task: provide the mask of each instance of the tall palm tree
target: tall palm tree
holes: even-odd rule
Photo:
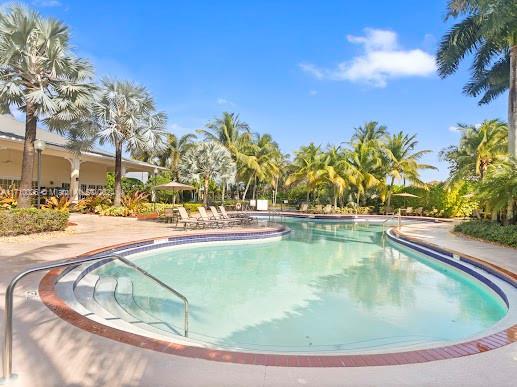
[[[339,146],[330,146],[323,155],[322,176],[332,186],[333,194],[334,208],[337,208],[338,198],[342,196],[350,180],[350,166],[348,163],[346,156],[343,151]]]
[[[387,133],[387,127],[384,125],[379,125],[379,123],[375,121],[369,121],[355,129],[354,133],[352,136],[351,143],[355,144],[358,143],[370,143],[370,145],[378,144],[386,137]]]
[[[424,169],[436,169],[433,165],[419,163],[419,160],[425,155],[432,152],[428,150],[414,151],[418,144],[415,134],[412,135],[406,134],[401,131],[388,137],[382,151],[386,154],[386,160],[385,165],[386,173],[389,179],[387,205],[389,207],[391,203],[391,196],[394,184],[396,179],[401,180],[408,181],[415,186],[424,188],[427,185],[420,179],[419,170]]]
[[[94,109],[99,127],[98,138],[101,145],[106,142],[112,144],[115,149],[115,189],[114,206],[120,206],[122,191],[121,183],[122,179],[122,153],[124,149],[129,152],[139,150],[159,150],[163,145],[164,130],[167,118],[164,112],[156,112],[153,99],[145,88],[128,81],[119,81],[104,79],[95,104]]]
[[[442,40],[437,55],[438,72],[442,78],[446,77],[456,72],[462,59],[470,54],[474,54],[473,64],[471,68],[471,79],[464,87],[464,93],[476,97],[481,95],[480,104],[488,103],[504,92],[509,89],[508,104],[509,137],[508,148],[510,154],[517,158],[517,3],[513,0],[448,0],[446,19],[464,16],[463,20],[454,25]]]
[[[365,142],[357,142],[353,144],[352,148],[348,153],[348,162],[350,166],[350,175],[352,184],[356,190],[356,205],[359,206],[361,197],[365,196],[367,192],[370,188],[377,187],[383,184],[384,178],[382,174],[383,161],[381,149],[377,141],[370,140]]]
[[[463,132],[459,145],[450,147],[441,152],[442,158],[451,163],[451,172],[450,183],[455,183],[462,180],[483,180],[489,165],[495,161],[504,159],[506,155],[508,136],[508,130],[506,124],[498,120],[486,120],[479,126],[459,124],[459,129]]]
[[[167,167],[171,170],[172,179],[176,180],[180,180],[179,169],[179,165],[182,157],[194,144],[193,140],[196,139],[196,135],[191,133],[178,137],[173,134],[167,134],[164,150],[158,153],[158,159],[161,166]]]
[[[86,113],[90,107],[92,91],[94,87],[91,81],[93,71],[89,63],[73,54],[70,47],[68,27],[58,20],[43,17],[36,12],[19,5],[14,5],[0,11],[0,104],[4,110],[9,106],[14,106],[25,113],[25,133],[20,188],[21,194],[17,202],[20,207],[30,207],[30,196],[22,194],[32,188],[34,156],[34,145],[38,121],[44,120],[49,129],[63,133],[66,128],[66,123]]]
[[[302,146],[295,154],[295,158],[292,165],[294,170],[288,177],[285,182],[286,187],[294,184],[298,184],[302,183],[306,185],[307,189],[307,195],[306,200],[309,202],[311,192],[314,191],[318,184],[321,182],[323,173],[322,167],[322,156],[321,147],[317,146],[313,143],[311,143],[307,146]]]
[[[210,180],[225,182],[233,178],[236,172],[236,166],[228,149],[216,141],[205,141],[207,142],[197,143],[185,152],[181,160],[180,167],[180,173],[183,181],[190,182],[194,181],[198,182],[201,181],[204,188],[204,193],[203,198],[205,207],[208,203],[208,193]]]
[[[251,152],[248,156],[252,157],[257,162],[247,166],[246,166],[250,173],[251,178],[254,180],[253,193],[253,199],[256,199],[257,182],[266,183],[276,188],[276,186],[280,172],[280,162],[282,155],[278,145],[269,134],[257,134],[253,142],[253,146],[250,148]]]

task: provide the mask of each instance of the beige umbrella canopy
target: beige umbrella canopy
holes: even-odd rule
[[[173,181],[168,183],[155,186],[153,190],[163,190],[172,191],[175,193],[180,191],[191,191],[195,190],[195,187],[177,182]],[[174,193],[173,197],[173,204],[175,203],[176,195]]]
[[[177,182],[173,181],[168,183],[155,186],[154,189],[162,190],[179,191],[190,191],[195,190],[195,187]]]
[[[393,194],[393,196],[406,197],[414,198],[418,198],[419,196],[409,193],[404,192],[402,193],[397,193]]]

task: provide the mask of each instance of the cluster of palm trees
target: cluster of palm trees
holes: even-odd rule
[[[287,186],[298,184],[305,184],[308,203],[312,194],[317,194],[326,188],[333,200],[333,204],[337,208],[339,200],[342,204],[353,202],[358,206],[369,198],[374,198],[378,197],[389,206],[395,182],[402,183],[408,182],[414,186],[425,188],[426,184],[420,179],[419,171],[423,169],[435,169],[430,165],[421,163],[420,159],[430,150],[416,150],[418,143],[415,135],[411,135],[401,132],[389,134],[386,127],[374,121],[369,121],[356,129],[350,141],[340,146],[329,146],[324,150],[313,144],[301,147],[296,153],[293,163],[290,168],[292,171],[288,176],[285,182]]]
[[[222,116],[208,122],[205,128],[197,131],[197,135],[189,134],[178,141],[173,135],[169,135],[168,145],[158,153],[142,155],[146,161],[158,161],[162,166],[169,167],[174,178],[194,184],[202,183],[206,203],[210,179],[221,186],[223,201],[226,192],[233,198],[242,200],[266,197],[275,204],[280,190],[285,194],[292,189],[300,189],[306,193],[306,201],[316,200],[320,201],[329,200],[335,207],[353,202],[357,206],[376,196],[389,204],[395,183],[408,183],[425,189],[426,185],[421,179],[419,173],[423,169],[434,169],[431,165],[421,163],[420,159],[430,150],[417,150],[418,143],[416,136],[401,132],[389,134],[386,128],[374,121],[368,122],[356,129],[350,141],[341,145],[328,146],[324,149],[312,143],[297,150],[291,162],[288,155],[282,153],[278,145],[269,134],[258,134],[251,131],[250,126],[234,113],[224,112]],[[227,160],[221,164],[220,159]],[[196,139],[205,141],[195,142]]]
[[[152,97],[145,88],[132,82],[104,79],[98,85],[94,81],[93,67],[86,60],[76,57],[71,50],[68,27],[55,19],[45,18],[36,12],[16,3],[0,11],[0,107],[3,114],[15,108],[25,113],[26,121],[20,191],[30,190],[32,186],[34,155],[34,144],[38,122],[43,121],[48,128],[68,135],[71,142],[70,146],[77,151],[85,150],[96,142],[109,143],[115,148],[115,193],[114,204],[120,207],[122,191],[122,151],[147,151],[161,147],[166,123],[166,114],[157,111]],[[18,201],[19,207],[28,207],[31,203],[30,196],[21,194]]]

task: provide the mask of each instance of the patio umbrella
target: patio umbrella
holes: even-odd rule
[[[404,192],[400,193],[396,193],[392,195],[406,198],[419,198],[419,196],[410,193]],[[404,199],[404,206],[406,205],[406,201]]]
[[[153,190],[165,190],[174,192],[173,199],[173,204],[175,204],[176,192],[183,191],[192,191],[196,188],[190,185],[184,184],[177,182],[173,181],[168,183],[155,186]]]
[[[419,196],[409,193],[404,192],[402,193],[397,193],[393,194],[393,196],[408,197],[415,198],[419,198]]]

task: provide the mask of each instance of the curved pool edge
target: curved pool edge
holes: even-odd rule
[[[90,319],[73,310],[56,292],[55,284],[67,270],[55,269],[46,274],[40,282],[39,290],[42,301],[52,312],[71,324],[86,331],[120,342],[164,353],[188,357],[215,361],[268,366],[299,367],[349,367],[382,366],[419,363],[456,358],[485,352],[505,346],[517,341],[517,324],[489,335],[472,340],[435,348],[369,354],[285,354],[242,352],[208,348],[176,343],[149,337],[108,326]],[[103,255],[109,252],[117,252],[131,249],[131,254],[136,253],[135,249],[148,250],[159,244],[164,247],[163,243],[174,242],[181,244],[203,241],[223,240],[256,239],[261,237],[276,236],[289,231],[280,225],[276,230],[226,233],[206,233],[184,236],[178,236],[126,243],[95,250],[81,256]]]

